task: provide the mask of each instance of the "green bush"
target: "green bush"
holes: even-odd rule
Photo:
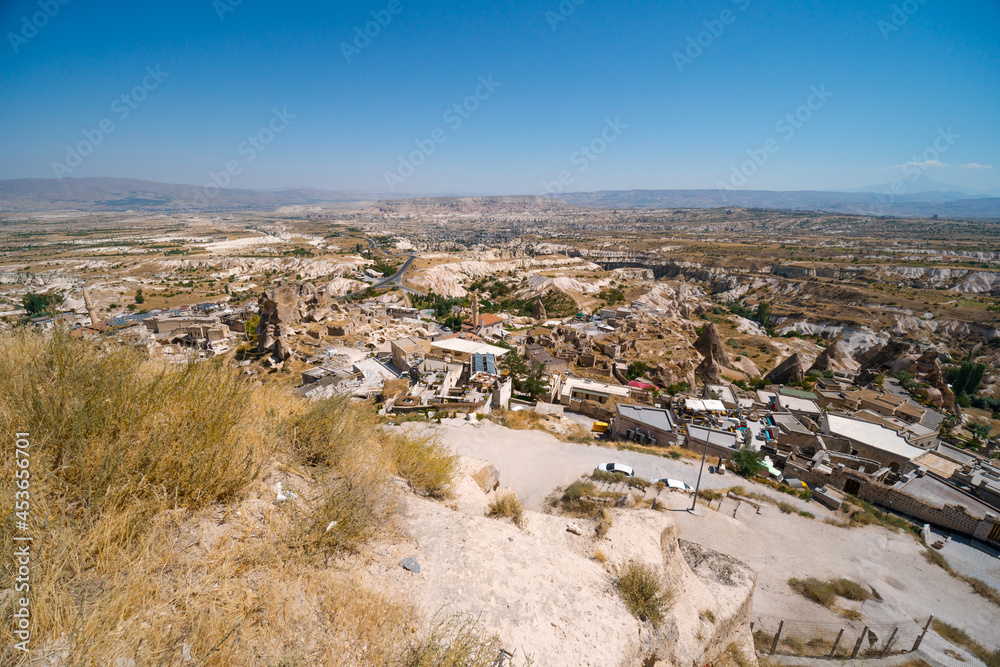
[[[629,610],[642,621],[648,621],[655,626],[661,625],[672,601],[673,595],[672,591],[666,587],[661,576],[653,566],[634,559],[616,566],[613,570],[616,585]]]

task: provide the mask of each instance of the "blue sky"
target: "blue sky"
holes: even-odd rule
[[[244,0],[210,0],[131,3],[73,0],[0,1],[0,156],[0,178],[113,176],[205,185],[213,173],[233,187],[268,188],[304,186],[339,190],[439,194],[499,194],[644,188],[837,189],[885,183],[918,174],[979,191],[1000,187],[1000,3],[932,0],[820,2],[816,1],[606,2],[575,0],[444,2],[361,0],[353,3]],[[354,42],[367,25],[374,37]]]

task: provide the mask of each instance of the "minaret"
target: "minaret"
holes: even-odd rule
[[[91,325],[95,326],[99,323],[100,319],[97,313],[97,310],[92,301],[85,285],[83,287],[83,295],[86,309],[91,320]]]
[[[479,314],[478,293],[473,291],[471,304],[472,312],[472,324],[473,328],[478,328],[479,324]]]

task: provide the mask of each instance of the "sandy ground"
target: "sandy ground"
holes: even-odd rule
[[[512,487],[528,508],[538,511],[544,509],[546,497],[558,486],[566,486],[585,474],[589,474],[598,464],[613,461],[631,466],[637,475],[650,480],[666,477],[677,479],[695,486],[699,469],[698,463],[684,459],[676,460],[649,454],[616,450],[600,446],[565,442],[539,430],[512,430],[488,421],[471,424],[463,419],[443,419],[441,425],[406,424],[410,427],[430,429],[459,454],[492,462],[501,472],[501,485]],[[722,488],[740,484],[741,480],[731,473],[724,475],[709,474],[709,459],[702,480],[702,488]]]
[[[718,488],[738,485],[785,500],[816,515],[817,519],[782,513],[776,506],[764,504],[759,513],[751,506],[727,499],[695,514],[684,511],[690,499],[684,494],[664,492],[683,538],[737,558],[753,567],[759,575],[753,613],[762,622],[782,618],[848,628],[858,625],[792,591],[787,582],[790,577],[849,577],[874,589],[882,599],[855,603],[841,600],[841,607],[859,609],[865,622],[910,624],[931,615],[963,628],[983,640],[999,643],[995,639],[1000,609],[973,593],[971,588],[922,558],[923,547],[910,535],[873,526],[848,529],[823,523],[821,519],[838,515],[813,502],[807,503],[729,474],[724,476],[708,474],[707,465],[701,488]],[[437,425],[407,425],[432,430],[459,453],[492,462],[500,471],[501,484],[511,487],[532,509],[542,509],[550,492],[592,471],[599,462],[618,461],[631,466],[644,478],[672,477],[695,485],[698,463],[673,460],[645,454],[564,442],[538,430],[513,431],[488,421],[474,424],[456,418]],[[955,558],[955,567],[975,567],[975,574],[997,586],[1000,560],[953,540],[945,554]],[[938,638],[924,647],[944,650]]]

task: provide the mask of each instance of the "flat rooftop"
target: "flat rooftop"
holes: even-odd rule
[[[987,513],[998,514],[996,509],[974,497],[930,475],[925,475],[921,477],[916,477],[896,487],[926,502],[939,506],[947,504],[964,506],[971,514],[983,517]]]

